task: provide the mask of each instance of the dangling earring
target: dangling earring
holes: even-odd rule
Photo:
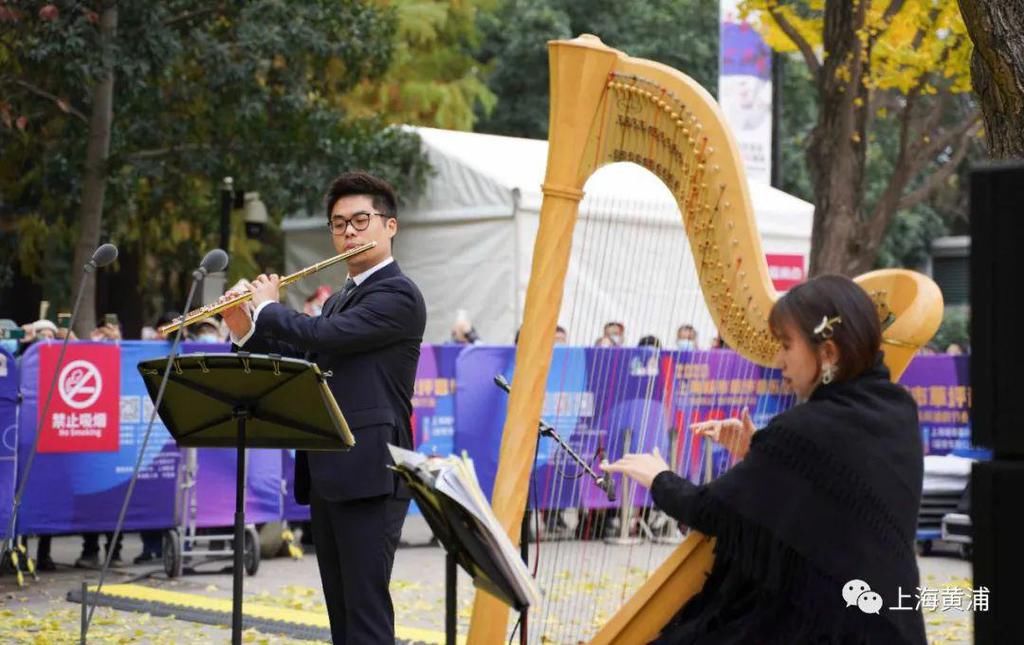
[[[837,369],[835,365],[831,362],[827,362],[822,365],[821,372],[821,382],[826,385],[832,383],[836,375]]]

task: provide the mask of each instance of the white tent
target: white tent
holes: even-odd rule
[[[546,141],[416,127],[434,171],[418,201],[402,209],[393,253],[405,272],[417,282],[429,308],[425,342],[446,341],[457,310],[465,308],[485,342],[510,343],[522,317],[540,211],[547,153]],[[700,301],[693,266],[677,206],[668,189],[653,174],[634,164],[620,163],[603,167],[587,182],[581,209],[596,226],[625,227],[647,233],[643,255],[625,251],[613,262],[614,253],[571,263],[567,284],[578,285],[563,303],[563,312],[587,311],[586,328],[577,328],[573,321],[563,319],[573,343],[588,344],[601,332],[592,320],[623,320],[627,326],[627,342],[634,343],[641,333],[654,333],[664,340],[672,340],[678,322],[667,301],[679,301],[677,292],[682,284],[694,303]],[[780,254],[805,265],[809,252],[813,205],[768,186],[751,182],[750,191],[765,254]],[[286,269],[291,272],[334,254],[322,214],[309,218],[285,219]],[[304,299],[320,283],[337,285],[344,281],[344,269],[327,271],[290,290],[288,302],[300,309]],[[684,320],[697,326],[704,346],[715,330],[701,301]],[[637,273],[658,276],[681,271],[685,273],[675,282],[652,286],[653,280],[637,280]],[[582,245],[580,230],[576,231],[573,247]],[[675,234],[673,247],[660,242]],[[654,256],[667,259],[660,266]]]

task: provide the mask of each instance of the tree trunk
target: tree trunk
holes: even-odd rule
[[[826,55],[817,80],[820,99],[817,124],[811,134],[807,154],[815,195],[815,209],[812,233],[811,275],[830,273],[848,274],[859,272],[864,262],[864,245],[860,215],[862,204],[866,160],[868,92],[861,80],[865,62],[870,56],[870,43],[862,45],[856,34],[864,25],[869,1],[852,2],[831,0],[826,3],[823,40]]]
[[[959,5],[969,34],[975,45],[971,63],[972,84],[982,106],[985,132],[991,156],[999,159],[1024,157],[1024,29],[1024,3],[1020,0],[960,0]]]
[[[84,268],[99,242],[106,183],[112,121],[114,76],[113,61],[113,45],[117,23],[117,3],[106,3],[100,18],[100,40],[104,65],[103,75],[96,80],[93,90],[88,142],[83,180],[79,235],[74,254],[72,288],[77,289],[83,275]],[[74,331],[81,338],[87,338],[97,322],[95,302],[95,275],[88,275],[83,287],[84,291]]]

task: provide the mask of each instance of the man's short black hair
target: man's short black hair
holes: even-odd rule
[[[387,181],[363,171],[344,172],[333,181],[325,197],[326,213],[328,221],[330,221],[333,207],[340,198],[353,195],[365,195],[371,197],[374,208],[379,212],[391,218],[397,218],[397,198],[395,190]]]

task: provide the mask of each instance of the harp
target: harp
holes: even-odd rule
[[[534,439],[541,413],[579,207],[587,179],[604,165],[627,160],[656,175],[675,198],[693,257],[701,294],[723,340],[754,365],[771,366],[776,349],[766,321],[777,295],[769,276],[737,147],[713,98],[689,77],[664,65],[629,57],[603,44],[594,36],[585,35],[572,40],[549,42],[551,97],[548,158],[539,223],[516,358],[516,367],[492,498],[495,513],[514,541],[518,540],[536,446]],[[712,539],[691,531],[610,618],[570,642],[592,638],[592,643],[641,643],[650,641],[689,598],[699,591],[713,560]],[[894,379],[899,377],[916,350],[932,337],[942,317],[942,299],[937,286],[925,276],[901,269],[870,272],[855,279],[875,300],[884,329],[883,351]],[[476,596],[469,633],[470,643],[499,643],[507,639],[508,609],[483,591]]]

